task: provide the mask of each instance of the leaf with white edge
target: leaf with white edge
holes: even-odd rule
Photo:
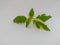
[[[34,16],[34,12],[33,8],[31,8],[29,13],[29,17],[26,22],[26,27],[28,27],[32,20]]]
[[[30,23],[30,21],[32,20],[28,19],[26,21],[26,27],[28,27]]]
[[[46,14],[40,14],[42,15],[37,15],[39,16],[35,17],[45,22],[52,17],[50,16],[46,16]]]
[[[43,23],[38,20],[34,20],[34,22],[33,22],[38,29],[42,28],[47,31],[51,31],[50,30],[47,26],[47,25]]]
[[[34,25],[39,29],[40,29],[40,23],[35,20],[33,20]]]
[[[18,16],[14,18],[13,22],[18,24],[21,23],[25,23],[27,18],[24,16]]]

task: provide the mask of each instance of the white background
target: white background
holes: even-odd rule
[[[60,45],[60,0],[0,0],[0,45]],[[24,16],[28,17],[28,13],[31,8],[34,8],[35,14],[35,18],[38,14],[45,13],[52,16],[52,18],[46,22],[46,23],[51,30],[52,31],[48,32],[36,29],[31,23],[30,25],[27,29],[24,24],[20,25],[13,23],[13,20],[16,16],[21,15],[26,15]]]

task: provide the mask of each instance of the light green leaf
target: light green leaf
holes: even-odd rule
[[[46,22],[49,18],[50,20],[51,16],[46,16],[46,14],[40,14],[42,15],[37,15],[39,16],[35,17],[43,21],[44,22]]]
[[[42,28],[47,31],[51,31],[50,30],[47,26],[47,25],[37,20],[33,20],[35,21],[33,22],[38,29]]]
[[[21,23],[25,23],[26,21],[26,17],[24,16],[18,16],[14,18],[13,22],[18,24]]]

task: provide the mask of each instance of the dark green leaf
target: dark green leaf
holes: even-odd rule
[[[26,23],[26,27],[28,27],[30,23],[30,19],[27,19]]]
[[[34,16],[34,11],[32,7],[29,13],[29,17],[26,22],[26,27],[28,27],[32,20]]]
[[[40,29],[40,23],[38,21],[34,20],[33,21],[33,22],[38,29]]]
[[[33,22],[39,30],[41,26],[44,30],[49,31],[51,30],[47,27],[48,26],[43,23],[37,20],[33,20],[35,21]]]
[[[50,16],[46,16],[46,14],[40,14],[42,15],[38,15],[37,18],[43,21],[44,22],[45,22],[52,17]]]
[[[41,22],[40,23],[40,24],[44,30],[49,31],[51,30],[46,26],[48,25],[46,25]]]
[[[34,16],[34,12],[33,8],[31,8],[29,14],[29,18],[33,18]]]
[[[24,16],[18,16],[14,18],[13,22],[18,24],[21,23],[25,23],[26,21],[26,17]]]

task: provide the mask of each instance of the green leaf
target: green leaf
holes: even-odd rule
[[[32,20],[34,16],[34,12],[33,8],[31,8],[29,13],[29,17],[26,22],[26,27],[28,27]]]
[[[14,18],[13,22],[18,24],[21,23],[25,23],[26,21],[26,17],[24,16],[18,16]]]
[[[31,8],[29,14],[29,18],[33,18],[34,16],[34,12],[33,8]]]
[[[33,22],[38,29],[40,29],[41,26],[44,30],[49,31],[51,30],[47,27],[47,25],[37,20],[33,20],[35,21]]]
[[[38,21],[34,20],[33,21],[34,25],[39,29],[40,29],[40,23]]]
[[[35,17],[43,21],[44,22],[46,22],[49,18],[50,20],[51,16],[46,16],[46,14],[40,14],[42,15],[37,15],[39,16]]]
[[[30,23],[30,21],[32,20],[28,19],[26,21],[26,27],[28,27]]]

